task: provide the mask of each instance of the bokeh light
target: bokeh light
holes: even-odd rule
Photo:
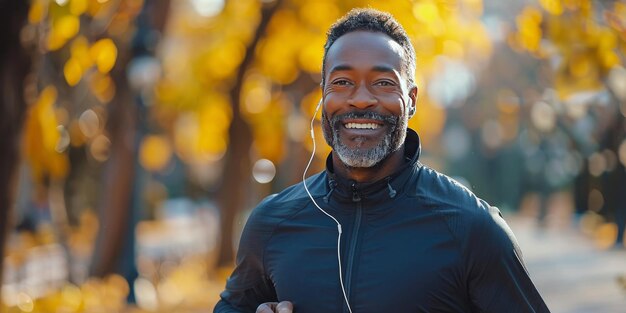
[[[94,110],[88,109],[83,112],[80,116],[78,120],[78,124],[83,135],[88,138],[91,138],[98,134],[100,129],[100,120],[98,116]]]
[[[263,184],[271,182],[274,178],[276,174],[276,168],[274,164],[270,160],[264,159],[260,159],[255,162],[253,167],[252,174],[255,180],[259,183]]]
[[[164,137],[155,135],[145,136],[139,148],[139,156],[140,164],[146,169],[150,171],[158,171],[163,169],[169,163],[172,153],[172,149],[168,141]]]

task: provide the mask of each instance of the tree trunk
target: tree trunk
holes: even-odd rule
[[[252,133],[249,125],[243,119],[240,113],[241,92],[246,72],[253,63],[256,48],[260,40],[265,33],[269,21],[280,5],[281,0],[277,0],[270,4],[266,4],[262,9],[260,21],[252,41],[247,45],[245,55],[236,75],[235,83],[230,92],[230,97],[233,108],[233,116],[229,131],[229,148],[224,168],[224,180],[218,193],[218,200],[221,216],[221,228],[220,251],[217,264],[219,268],[233,265],[234,255],[233,245],[234,239],[234,220],[241,211],[244,206],[250,190],[250,176],[251,172],[250,159],[250,150],[252,143]]]
[[[170,0],[147,2],[140,15],[137,19],[138,28],[132,51],[130,45],[120,49],[118,63],[111,74],[118,91],[109,106],[108,129],[111,141],[110,156],[104,171],[104,186],[100,195],[101,199],[99,206],[100,217],[100,225],[94,255],[90,269],[90,274],[101,277],[113,273],[123,274],[128,280],[133,274],[126,264],[133,264],[134,230],[138,214],[133,211],[133,195],[136,194],[137,150],[139,138],[138,126],[142,117],[139,116],[139,105],[129,87],[126,71],[129,63],[134,57],[148,53],[151,49],[145,46],[149,42],[140,37],[149,34],[151,30],[162,32],[167,20],[170,4]]]
[[[31,61],[30,56],[21,45],[19,36],[22,28],[25,24],[28,10],[28,1],[1,0],[0,5],[0,53],[0,147],[2,151],[0,155],[0,289],[3,281],[2,273],[6,238],[11,227],[9,221],[11,209],[13,205],[16,181],[15,177],[19,162],[19,143],[22,126],[26,109],[26,105],[23,97],[25,76],[29,73]]]
[[[125,70],[128,62],[127,54],[124,60],[120,60],[112,74],[117,90],[115,97],[109,105],[108,128],[111,143],[110,150],[110,155],[104,167],[103,176],[103,187],[99,195],[100,199],[99,206],[100,225],[90,271],[90,275],[101,276],[115,272],[117,264],[126,236],[132,231],[129,227],[131,211],[131,204],[135,167],[135,135],[137,115],[136,106],[128,89],[128,83]]]

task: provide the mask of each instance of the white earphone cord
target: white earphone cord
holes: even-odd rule
[[[311,165],[315,155],[316,149],[316,145],[314,131],[314,123],[316,115],[319,110],[321,106],[322,101],[321,99],[318,103],[312,119],[310,125],[310,134],[312,139],[313,147],[312,151],[311,156],[305,169],[302,176],[302,179],[304,187],[313,204],[323,213],[333,220],[337,225],[338,232],[337,247],[337,255],[339,270],[339,277],[343,295],[346,304],[350,313],[352,313],[351,307],[349,303],[348,299],[344,285],[342,272],[341,255],[340,249],[342,230],[341,224],[338,221],[338,220],[321,208],[314,199],[307,186],[306,181],[306,174]]]

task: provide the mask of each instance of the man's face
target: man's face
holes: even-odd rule
[[[408,88],[406,78],[401,66],[404,54],[401,46],[385,34],[376,32],[357,31],[345,34],[335,41],[328,51],[325,64],[326,74],[323,95],[324,108],[322,112],[322,127],[325,139],[345,165],[352,167],[373,167],[403,145],[409,114],[408,110],[415,107],[417,88]]]

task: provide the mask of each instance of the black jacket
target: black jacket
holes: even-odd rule
[[[319,205],[342,224],[341,258],[344,282],[353,313],[379,312],[549,312],[525,270],[515,238],[498,211],[453,180],[419,163],[420,143],[416,133],[409,129],[405,146],[407,164],[390,177],[371,184],[360,184],[334,176],[330,157],[325,171],[307,179],[307,185]],[[244,229],[239,248],[236,268],[229,279],[214,312],[254,312],[257,306],[264,302],[289,300],[293,302],[295,312],[347,312],[338,276],[337,245],[337,228],[335,223],[315,207],[300,183],[267,198],[254,209]]]

